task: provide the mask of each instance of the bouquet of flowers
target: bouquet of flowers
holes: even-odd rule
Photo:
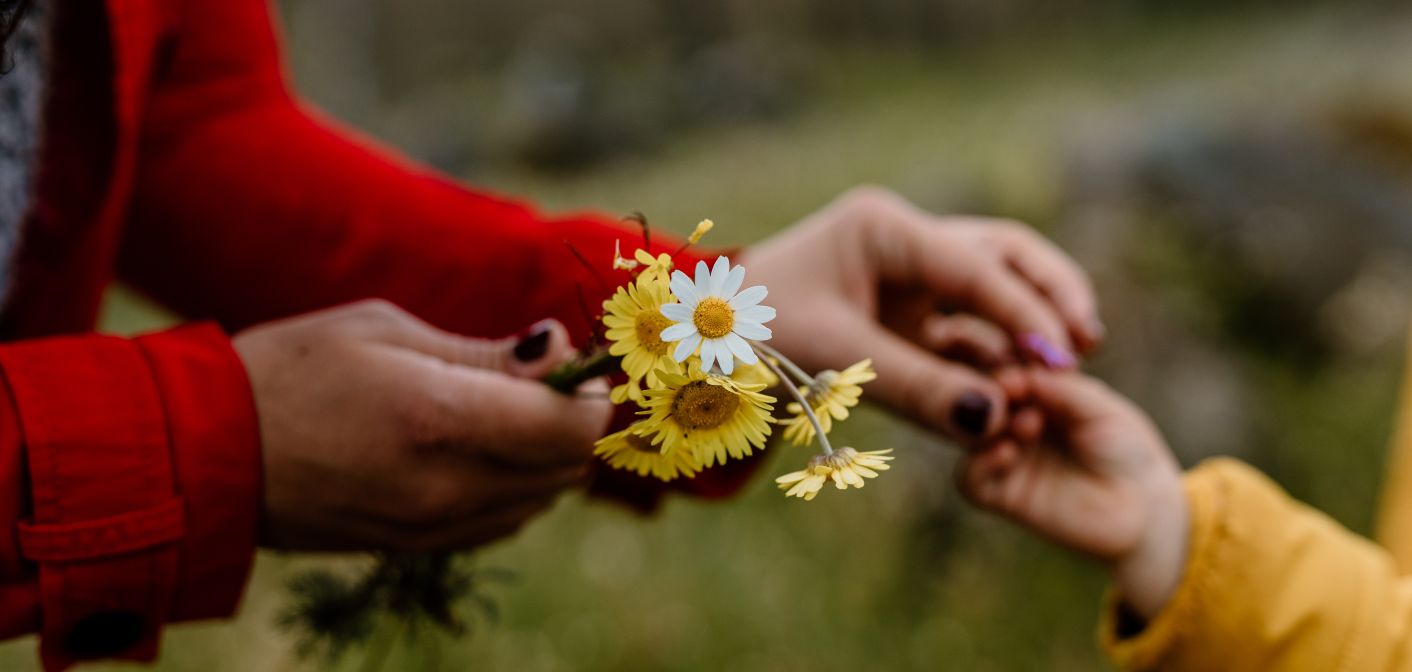
[[[830,480],[839,489],[858,488],[887,468],[891,450],[860,452],[850,447],[833,448],[827,437],[835,421],[845,420],[862,395],[861,385],[876,378],[868,359],[840,371],[824,371],[812,376],[765,343],[773,336],[767,324],[775,318],[777,310],[762,303],[769,295],[766,286],[743,287],[746,270],[722,255],[711,265],[698,261],[692,277],[674,266],[672,254],[653,255],[639,248],[629,260],[616,252],[612,267],[630,271],[632,279],[603,304],[602,340],[608,349],[591,356],[615,359],[628,379],[611,390],[614,403],[635,402],[643,419],[598,441],[596,451],[610,466],[665,480],[694,477],[700,470],[763,450],[775,424],[784,424],[783,437],[796,445],[817,442],[820,452],[802,469],[776,479],[787,495],[812,500]],[[785,419],[777,422],[772,415],[777,399],[766,391],[780,386],[791,398]],[[714,224],[708,219],[698,225],[686,244],[695,244]],[[565,372],[587,368],[576,363]]]
[[[769,292],[763,285],[744,287],[746,270],[720,255],[712,265],[698,261],[692,276],[675,267],[674,256],[700,240],[715,225],[705,219],[675,253],[654,256],[642,248],[625,258],[617,248],[610,268],[627,271],[629,277],[589,320],[595,327],[591,340],[576,358],[551,374],[545,383],[570,395],[585,381],[612,373],[624,380],[610,390],[612,402],[637,404],[640,420],[597,441],[594,453],[611,467],[666,481],[694,477],[705,469],[764,450],[775,426],[782,426],[783,439],[798,445],[816,443],[819,450],[801,469],[775,479],[787,496],[812,500],[831,482],[839,491],[859,487],[889,468],[891,450],[867,451],[832,446],[827,436],[836,422],[845,420],[862,395],[861,385],[877,378],[868,359],[838,371],[828,370],[811,375],[766,344],[777,310],[763,303]],[[369,572],[354,579],[319,571],[296,577],[290,585],[295,601],[282,617],[282,624],[303,631],[301,651],[336,658],[348,647],[371,638],[379,617],[390,616],[412,632],[425,620],[454,635],[466,632],[470,623],[459,615],[455,605],[468,601],[493,618],[495,604],[480,591],[480,584],[503,575],[464,567],[444,554],[382,554]],[[775,418],[776,389],[789,396],[783,419]],[[649,247],[650,233],[645,218],[635,216],[643,231],[643,248]],[[597,275],[597,269],[575,250],[575,256]]]

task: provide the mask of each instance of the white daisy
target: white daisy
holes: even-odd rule
[[[663,315],[675,323],[662,331],[660,337],[663,342],[678,342],[672,357],[679,362],[685,361],[700,347],[702,370],[710,371],[714,361],[724,374],[732,374],[736,358],[749,366],[760,361],[747,340],[760,341],[769,339],[773,334],[764,324],[776,316],[776,309],[758,304],[767,296],[765,286],[753,286],[737,292],[743,282],[745,270],[742,266],[731,267],[728,259],[722,255],[711,270],[703,260],[697,263],[694,280],[679,270],[674,272],[670,282],[670,289],[680,303],[663,305],[660,310]]]

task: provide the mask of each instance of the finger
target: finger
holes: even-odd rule
[[[1044,415],[1040,409],[1030,406],[1026,406],[1012,412],[1012,418],[1010,432],[1016,441],[1025,444],[1032,444],[1037,442],[1043,437],[1044,429]]]
[[[944,431],[959,439],[973,441],[994,435],[1005,423],[1005,396],[995,383],[975,370],[945,360],[907,340],[870,322],[857,322],[855,328],[835,335],[843,351],[855,350],[871,352],[878,378],[872,385],[882,402],[930,427]]]
[[[1090,350],[1102,341],[1105,329],[1098,315],[1096,295],[1088,275],[1073,259],[1049,239],[1026,227],[1015,226],[1011,235],[1003,236],[1004,253],[1012,268],[1032,284],[1054,304],[1075,342],[1084,351]]]
[[[439,525],[451,520],[460,520],[484,510],[504,507],[518,502],[555,496],[587,482],[589,471],[587,462],[562,466],[530,468],[519,465],[509,465],[496,458],[441,460],[433,466],[441,473],[423,478],[419,484],[420,492],[409,497],[413,501],[420,500],[425,503],[417,519],[424,525]]]
[[[1054,306],[1038,289],[1020,276],[998,254],[942,255],[930,252],[947,245],[954,245],[955,241],[946,237],[945,227],[919,227],[922,244],[913,246],[914,262],[921,271],[923,280],[933,291],[956,302],[961,307],[998,325],[1019,342],[1027,345],[1037,337],[1053,347],[1043,363],[1060,368],[1066,368],[1076,363],[1067,327]]]
[[[1004,502],[1005,483],[1007,476],[1014,466],[1019,454],[1017,446],[1010,439],[1003,439],[990,445],[965,459],[959,466],[958,475],[958,486],[965,497],[975,505],[983,509],[998,510]]]
[[[612,414],[612,405],[606,394],[607,384],[601,380],[591,381],[582,389],[604,393],[591,395],[563,395],[537,381],[510,377],[494,371],[459,367],[445,370],[437,397],[449,441],[476,454],[495,458],[510,464],[534,467],[577,464],[589,459],[595,441],[604,435]]]
[[[439,329],[408,314],[397,329],[389,329],[383,336],[384,341],[400,345],[457,365],[502,372],[516,377],[539,380],[545,377],[555,368],[571,358],[574,353],[566,328],[556,320],[548,319],[536,323],[516,336],[499,339],[484,339],[468,337]]]
[[[1034,401],[1051,419],[1065,425],[1081,425],[1105,418],[1128,409],[1128,402],[1106,385],[1095,379],[1073,372],[1054,372],[1036,369],[1029,374],[1034,394]]]
[[[461,520],[450,522],[435,528],[405,534],[403,542],[404,550],[421,552],[444,550],[466,550],[482,546],[514,535],[533,519],[547,512],[555,504],[556,496],[550,496],[520,501],[490,510],[479,512]]]
[[[1029,399],[1032,393],[1030,379],[1025,368],[1015,366],[1009,366],[989,373],[1005,393],[1012,405],[1020,404]]]
[[[973,364],[983,368],[992,368],[1014,359],[1012,340],[1003,330],[988,321],[967,314],[945,315],[932,314],[926,317],[922,322],[919,339],[922,346],[945,357]]]

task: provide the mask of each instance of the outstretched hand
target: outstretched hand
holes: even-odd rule
[[[1096,558],[1109,566],[1126,601],[1140,616],[1151,617],[1166,603],[1179,582],[1186,552],[1187,508],[1178,464],[1153,424],[1138,408],[1100,382],[1077,373],[1034,369],[1005,371],[999,378],[1019,407],[1008,432],[967,457],[960,465],[961,489],[974,504],[1000,514],[1050,540]]]
[[[932,216],[882,188],[857,188],[784,232],[746,250],[742,258],[751,282],[767,285],[774,304],[790,306],[772,324],[775,346],[808,370],[839,369],[870,356],[880,377],[869,387],[883,403],[929,427],[969,441],[994,435],[1007,425],[1005,395],[994,381],[962,360],[987,368],[1024,357],[1059,369],[1075,366],[1078,355],[1094,348],[1103,336],[1093,291],[1085,274],[1069,257],[1029,227],[1009,221]]]

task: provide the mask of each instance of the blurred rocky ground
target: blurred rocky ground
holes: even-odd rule
[[[1265,0],[1194,0],[1175,6],[1153,0],[1077,0],[1059,4],[1035,0],[870,0],[786,0],[774,3],[731,0],[601,0],[592,4],[567,0],[474,1],[464,0],[280,0],[289,33],[297,37],[290,50],[298,81],[308,95],[341,117],[446,170],[463,175],[506,163],[553,171],[573,171],[619,156],[662,150],[674,136],[690,128],[774,119],[810,103],[811,81],[834,64],[831,56],[839,47],[905,49],[942,56],[1026,31],[1079,30],[1097,24],[1274,5]]]
[[[1143,335],[1121,341],[1125,351],[1110,353],[1112,377],[1168,419],[1179,446],[1196,447],[1191,458],[1209,454],[1245,454],[1254,445],[1250,393],[1234,357],[1254,357],[1313,378],[1333,363],[1399,347],[1406,330],[1412,295],[1412,108],[1392,101],[1335,100],[1321,114],[1237,119],[1157,119],[1136,134],[1109,133],[1073,139],[1059,235],[1101,276],[1157,277],[1160,289],[1154,293],[1145,282],[1105,282],[1107,313],[1121,331]]]

